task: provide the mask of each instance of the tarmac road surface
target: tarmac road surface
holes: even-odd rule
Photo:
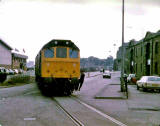
[[[129,85],[129,99],[121,99],[117,98],[117,95],[122,93],[118,92],[120,89],[120,82],[119,80],[120,72],[112,72],[112,79],[103,79],[100,72],[96,72],[94,73],[87,74],[82,87],[80,91],[72,93],[74,94],[70,97],[46,97],[41,94],[34,83],[10,88],[6,88],[0,89],[0,125],[5,126],[67,126],[75,126],[75,123],[59,108],[54,100],[54,98],[70,113],[87,126],[107,126],[107,124],[110,126],[114,125],[127,126],[160,126],[160,93],[152,92],[147,92],[137,91],[135,85]],[[76,100],[80,100],[82,103],[77,102]],[[107,97],[109,93],[112,97]],[[107,120],[105,117],[111,118]],[[100,97],[96,98],[97,94]]]

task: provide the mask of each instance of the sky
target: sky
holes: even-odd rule
[[[111,54],[115,59],[117,50],[122,43],[122,4],[122,0],[0,0],[0,38],[13,48],[16,48],[21,51],[24,49],[27,56],[28,54],[28,61],[33,60],[34,61],[37,54],[44,44],[48,42],[53,39],[67,39],[71,40],[80,48],[80,52],[81,58],[86,58],[92,56],[102,59],[106,59]],[[130,0],[129,2],[125,0],[125,19],[124,21],[125,25],[124,27],[125,31],[124,35],[125,43],[132,39],[138,40],[142,39],[145,35],[147,31],[156,32],[160,29],[160,18],[158,15],[160,11],[160,0]]]

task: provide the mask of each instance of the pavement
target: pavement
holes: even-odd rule
[[[127,100],[128,105],[128,109],[133,110],[147,110],[154,111],[160,111],[160,99],[157,99],[157,96],[160,97],[160,93],[158,92],[144,92],[140,90],[140,91],[136,89],[136,85],[128,85],[128,98],[126,97],[126,93],[120,91],[120,81],[116,83],[112,83],[103,88],[102,90],[95,95],[95,99],[122,99]]]
[[[85,75],[86,78],[95,77],[96,76],[104,74],[102,73],[98,71],[99,72],[86,72]]]
[[[150,123],[146,126],[160,126],[160,93],[158,92],[148,91],[150,92],[143,92],[142,90],[138,90],[136,89],[136,85],[128,85],[128,99],[125,94],[125,93],[120,91],[120,80],[116,82],[118,83],[113,82],[105,87],[99,92],[96,94],[94,98],[97,99],[103,99],[114,100],[117,104],[121,101],[118,100],[124,100],[126,104],[128,110],[132,112],[134,111],[135,112],[148,113],[152,114],[148,117],[148,121]],[[120,105],[120,110],[124,107]],[[147,118],[147,115],[146,116]]]
[[[120,89],[120,84],[115,85],[117,84],[110,84],[105,87],[99,92],[98,91],[98,95],[97,93],[95,97],[97,99],[126,99],[125,93],[121,92]]]

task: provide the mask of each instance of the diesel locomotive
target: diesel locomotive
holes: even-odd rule
[[[51,92],[54,94],[61,94],[70,95],[73,91],[78,89],[80,76],[81,76],[80,69],[80,51],[78,47],[70,40],[60,40],[54,39],[44,45],[37,55],[35,61],[35,71],[36,81],[39,88],[39,89],[47,92]]]

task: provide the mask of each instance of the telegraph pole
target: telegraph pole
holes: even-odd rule
[[[124,72],[124,0],[122,0],[122,54],[121,67],[121,92],[124,92],[124,82],[123,78]]]

